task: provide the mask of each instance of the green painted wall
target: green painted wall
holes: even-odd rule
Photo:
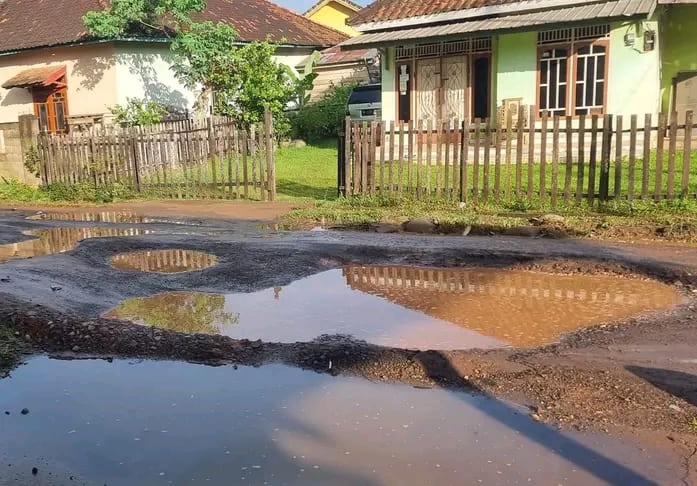
[[[697,14],[697,5],[674,5],[668,7],[664,13],[663,24],[663,34],[662,57],[663,55],[661,88],[662,94],[662,106],[665,111],[669,110],[671,106],[672,88],[673,79],[680,71],[692,71],[697,70]]]
[[[644,34],[647,30],[658,31],[658,22],[654,21],[613,23],[610,38],[608,80],[606,108],[608,113],[615,115],[631,116],[632,114],[643,115],[647,113],[656,114],[660,107],[660,45],[651,51],[643,52]],[[634,33],[636,37],[634,45],[630,46],[625,45],[625,37],[626,33]]]
[[[495,55],[495,92],[496,106],[500,106],[503,99],[523,97],[523,104],[537,104],[536,88],[537,78],[537,32],[532,32],[508,34],[498,36]]]

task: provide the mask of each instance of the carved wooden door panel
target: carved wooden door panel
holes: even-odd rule
[[[440,59],[424,59],[417,62],[417,94],[416,92],[417,101],[416,105],[417,111],[417,120],[436,120],[440,119],[440,100],[439,93],[441,84],[440,63]]]
[[[443,108],[442,115],[444,120],[452,120],[457,119],[461,121],[465,119],[467,111],[466,109],[468,81],[467,70],[467,56],[454,56],[443,58]]]

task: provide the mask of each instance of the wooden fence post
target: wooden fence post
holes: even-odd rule
[[[609,183],[610,169],[611,147],[612,133],[613,115],[605,115],[603,119],[603,127],[601,145],[601,158],[600,169],[599,192],[599,198],[602,202],[609,200]]]
[[[265,107],[265,129],[266,151],[267,176],[268,196],[269,201],[274,201],[276,197],[275,160],[275,155],[273,135],[273,116],[267,104]]]

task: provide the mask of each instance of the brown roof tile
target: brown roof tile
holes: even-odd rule
[[[418,16],[428,15],[471,8],[512,3],[520,0],[434,0],[430,1],[426,0],[378,0],[360,11],[356,15],[350,19],[349,24],[354,25],[365,23],[400,19]]]
[[[68,44],[86,40],[87,36],[86,30],[82,22],[82,15],[91,10],[101,10],[108,4],[108,0],[0,0],[0,52]],[[209,0],[207,10],[202,16],[209,20],[226,22],[235,27],[243,41],[265,40],[268,36],[275,41],[284,41],[289,44],[323,47],[335,45],[347,39],[346,35],[312,21],[288,9],[279,6],[267,0]]]
[[[2,84],[1,87],[7,89],[15,87],[49,86],[56,82],[66,74],[66,66],[51,66],[47,67],[32,68],[22,71]]]

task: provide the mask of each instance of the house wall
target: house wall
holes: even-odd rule
[[[344,84],[351,84],[366,83],[370,80],[368,70],[365,63],[361,63],[343,64],[339,65],[321,66],[316,67],[314,71],[318,75],[314,82],[311,97],[311,102],[319,99],[333,86]]]
[[[658,21],[645,21],[640,23],[632,22],[614,24],[611,31],[610,40],[607,100],[606,104],[608,113],[628,117],[634,114],[641,115],[648,113],[655,115],[660,111],[661,76],[660,71],[660,53],[659,36],[656,37],[657,44],[654,50],[643,53],[644,39],[644,32],[648,29],[658,31]],[[629,32],[635,32],[636,40],[634,46],[625,46],[624,36]]]
[[[0,56],[0,84],[24,70],[37,67],[65,65],[67,70],[67,83],[68,109],[70,117],[107,112],[107,107],[117,102],[116,90],[117,80],[113,46],[102,44],[97,45],[44,49],[12,55]],[[30,114],[34,112],[31,93],[27,89],[19,88],[6,89],[0,88],[0,123],[15,123],[21,114]]]
[[[279,64],[283,64],[290,67],[295,74],[299,74],[298,67],[303,67],[308,62],[310,57],[315,50],[312,48],[279,47],[276,52],[274,58]]]
[[[330,2],[307,17],[318,23],[334,29],[353,37],[359,35],[360,33],[346,24],[347,20],[356,13],[356,11],[345,6],[334,2]]]
[[[179,111],[191,110],[196,98],[195,94],[184,86],[176,77],[171,68],[172,64],[172,54],[168,44],[160,43],[120,43],[115,46],[116,96],[116,104],[125,104],[128,98],[142,98],[150,101],[154,101]]]
[[[496,106],[501,106],[504,99],[515,98],[523,98],[523,104],[530,105],[537,103],[537,32],[525,32],[521,33],[506,34],[498,36],[495,46],[495,91]]]
[[[607,113],[627,117],[633,114],[643,115],[647,113],[657,114],[661,106],[661,61],[659,35],[656,40],[657,44],[654,50],[643,52],[644,32],[649,29],[657,31],[659,24],[657,20],[652,21],[615,23],[611,27],[608,58],[608,80],[606,104]],[[538,89],[537,85],[538,71],[538,57],[537,32],[517,32],[496,36],[493,45],[492,102],[498,107],[502,105],[504,99],[522,98],[522,104],[537,105]],[[394,48],[389,48],[389,60],[383,63],[383,118],[388,121],[393,120],[395,116]],[[673,55],[673,64],[679,64],[684,69],[697,69],[697,49],[690,48],[685,36],[679,48],[672,49],[679,52]],[[693,6],[695,16],[689,18],[690,28],[684,32],[697,32],[697,6]],[[636,40],[634,46],[626,46],[624,37],[627,32],[636,32]],[[689,50],[689,55],[682,53]]]
[[[395,65],[396,52],[395,48],[388,48],[385,52],[383,62],[381,62],[382,92],[382,119],[385,121],[395,121],[397,113],[396,99],[397,95],[396,88],[396,78]]]
[[[695,45],[695,35],[697,31],[697,5],[671,5],[665,10],[662,26],[662,62],[661,101],[663,110],[667,111],[671,108],[672,96],[672,86],[673,80],[680,71],[697,71],[697,49]]]

